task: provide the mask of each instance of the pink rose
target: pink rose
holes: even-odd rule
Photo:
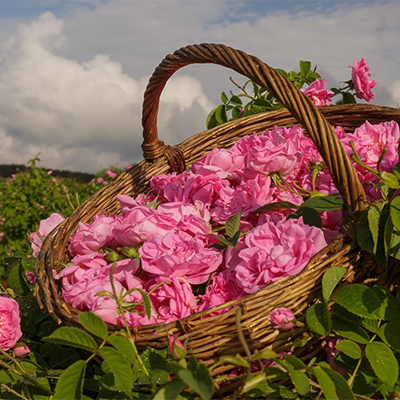
[[[162,235],[174,229],[176,222],[171,216],[164,215],[156,210],[143,206],[138,206],[131,209],[129,212],[125,211],[125,216],[119,218],[113,227],[113,235],[121,247],[138,247],[143,243],[153,238],[157,233]]]
[[[38,228],[38,231],[30,234],[31,246],[33,250],[33,256],[36,256],[39,252],[43,241],[46,236],[58,225],[66,219],[58,213],[52,213],[48,218],[41,221]]]
[[[227,219],[235,214],[239,211],[241,211],[242,218],[247,218],[251,212],[269,202],[271,195],[271,177],[257,174],[254,179],[244,179],[237,188],[227,187],[222,189],[220,193],[220,198],[215,202],[215,206],[211,211],[211,215],[213,220],[224,225]]]
[[[363,99],[369,102],[373,101],[374,95],[371,90],[377,83],[373,80],[369,81],[370,74],[369,73],[369,68],[366,63],[363,57],[360,62],[357,59],[352,66],[348,66],[352,68],[352,82],[358,98]]]
[[[81,223],[80,221],[76,233],[72,234],[70,240],[69,250],[72,256],[85,254],[98,251],[105,246],[111,246],[116,244],[113,234],[113,227],[117,221],[117,216],[115,215],[108,216],[103,214],[95,216],[92,224]]]
[[[20,326],[21,319],[20,318],[20,312],[18,303],[14,299],[6,297],[0,297],[0,346],[2,350],[6,351],[14,347],[22,335],[22,332]]]
[[[145,242],[139,250],[144,271],[157,275],[170,278],[177,277],[184,277],[189,283],[196,284],[205,283],[208,279],[210,274],[216,270],[222,262],[222,255],[217,249],[206,247],[204,241],[196,237],[194,237],[184,232],[179,231],[175,233],[171,232],[164,235],[155,235],[153,239]]]
[[[173,277],[170,279],[161,277],[156,279],[156,284],[165,283],[159,286],[151,293],[150,297],[157,313],[157,322],[163,322],[167,323],[173,321],[189,316],[194,312],[197,304],[195,295],[194,295],[190,284],[185,279],[178,277]],[[157,285],[153,285],[154,288]]]
[[[247,294],[238,286],[236,281],[232,277],[232,272],[229,270],[225,270],[220,273],[214,274],[209,284],[206,289],[206,293],[204,295],[200,295],[201,301],[196,310],[198,312],[220,305],[232,300],[242,297]],[[211,315],[223,312],[225,310],[221,310]]]
[[[291,310],[281,307],[283,308],[277,308],[273,310],[269,316],[269,319],[273,328],[276,329],[284,331],[290,330],[292,329],[294,325],[294,321],[295,317],[293,312]]]
[[[246,293],[254,293],[270,283],[280,279],[285,276],[298,274],[305,266],[312,256],[327,245],[324,235],[321,229],[304,224],[302,218],[296,220],[292,219],[282,221],[277,223],[270,221],[256,227],[245,236],[245,243],[246,247],[239,251],[238,256],[239,260],[238,264],[234,267],[235,276],[238,283]]]
[[[327,80],[319,78],[314,81],[309,85],[307,89],[300,89],[303,93],[307,95],[313,102],[316,106],[323,105],[329,105],[334,94],[335,93],[329,90],[326,90],[326,86]]]
[[[215,174],[221,178],[226,178],[230,175],[241,175],[241,171],[243,167],[244,163],[244,156],[240,154],[239,155],[235,154],[229,149],[223,149],[215,148],[208,154],[197,161],[192,165],[192,171],[196,174],[204,175]]]
[[[29,348],[29,347],[22,343],[18,343],[14,348],[13,350],[16,356],[18,357],[22,357],[25,355],[30,353],[31,351]]]

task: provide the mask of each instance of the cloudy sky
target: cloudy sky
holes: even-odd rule
[[[178,1],[156,0],[0,0],[0,163],[23,163],[40,153],[41,165],[51,168],[96,172],[111,165],[125,166],[142,159],[141,109],[144,89],[153,70],[166,55],[185,45],[207,42],[223,43],[255,55],[273,67],[298,70],[299,59],[308,60],[318,67],[317,71],[328,80],[328,86],[340,87],[342,82],[350,79],[351,69],[347,67],[357,59],[364,58],[370,68],[371,78],[378,82],[373,103],[391,106],[400,105],[400,1],[347,1],[331,0],[285,1],[185,0]],[[162,95],[158,120],[160,138],[169,144],[175,144],[205,129],[205,120],[209,111],[218,104],[220,93],[234,89],[229,80],[231,76],[241,84],[247,80],[226,69],[210,65],[184,67],[172,77]]]

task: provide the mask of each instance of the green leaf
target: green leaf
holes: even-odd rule
[[[370,207],[361,212],[357,224],[357,230],[356,228],[357,236],[357,241],[361,248],[366,251],[373,254],[376,252],[376,248],[378,235],[378,228],[372,231],[371,231],[370,227],[369,218],[369,210],[372,208]],[[379,224],[380,213],[378,215],[378,222]]]
[[[183,400],[183,397],[179,396],[179,394],[185,386],[185,383],[178,379],[175,379],[161,386],[156,392],[152,398],[152,400],[166,400],[182,398]]]
[[[380,313],[381,319],[388,321],[389,320],[395,320],[400,318],[400,304],[389,290],[379,285],[373,285],[372,289],[379,299],[381,303]]]
[[[226,107],[224,104],[219,106],[216,109],[215,116],[216,120],[219,125],[226,123],[228,119],[227,118],[226,111]]]
[[[344,338],[349,339],[361,344],[367,344],[369,341],[369,336],[367,332],[359,326],[352,322],[335,315],[332,321],[332,329],[335,334]]]
[[[391,219],[393,223],[397,230],[400,230],[400,196],[396,196],[391,200],[390,205],[390,213]]]
[[[236,106],[240,106],[242,105],[242,101],[239,96],[234,95],[234,96],[231,97],[229,101],[232,104]]]
[[[335,387],[340,399],[352,400],[356,399],[348,384],[344,378],[338,372],[331,369],[330,365],[325,362],[320,362],[319,365],[322,369],[329,377],[334,383]]]
[[[306,321],[309,328],[321,336],[326,337],[329,333],[331,329],[331,319],[328,308],[325,303],[316,303],[309,308],[306,313]]]
[[[43,338],[43,341],[80,348],[91,351],[97,351],[97,345],[93,338],[87,333],[77,328],[71,327],[60,327],[49,336]]]
[[[342,93],[342,104],[347,104],[356,103],[356,101],[355,97],[351,94],[347,92],[343,92],[345,93]]]
[[[339,197],[331,195],[326,195],[322,196],[318,196],[312,197],[305,201],[299,208],[307,207],[312,208],[315,210],[320,212],[325,211],[329,211],[340,210],[343,205],[343,200]]]
[[[300,61],[299,66],[300,64],[300,70],[303,77],[306,78],[311,68],[311,62],[307,61]]]
[[[227,356],[223,356],[220,358],[220,362],[223,364],[230,364],[235,365],[239,367],[243,367],[248,368],[250,367],[249,362],[241,356],[239,355],[233,356],[225,355]]]
[[[227,236],[231,238],[235,235],[237,231],[239,231],[241,219],[241,214],[240,209],[237,213],[227,219],[225,227]]]
[[[216,117],[216,109],[213,109],[208,115],[206,121],[206,125],[207,129],[211,129],[217,126],[218,124]]]
[[[104,321],[100,317],[95,314],[91,312],[83,312],[78,315],[79,320],[83,327],[93,334],[99,337],[104,340],[107,340],[108,333],[106,325]]]
[[[82,395],[84,379],[85,372],[86,368],[86,364],[84,360],[79,360],[67,368],[60,377],[58,381],[55,389],[54,400],[58,400],[73,399],[78,400],[82,399]]]
[[[399,181],[396,176],[395,174],[384,171],[381,173],[381,177],[385,185],[390,188],[395,189],[399,189],[400,187]]]
[[[203,400],[207,400],[211,399],[213,387],[212,379],[207,368],[204,364],[198,364],[194,356],[191,356],[189,360],[189,369],[182,369],[178,371],[178,377],[183,381],[200,396]]]
[[[21,264],[17,264],[14,268],[12,268],[8,277],[8,286],[16,293],[22,296],[28,294],[30,291],[26,281],[25,271]]]
[[[359,359],[361,356],[361,350],[358,344],[350,340],[342,340],[337,343],[335,347],[339,350],[346,354],[348,356],[354,359]]]
[[[289,354],[285,354],[284,357],[284,358],[288,364],[291,364],[295,369],[306,370],[307,367],[306,366],[303,361],[298,358],[294,356]]]
[[[254,213],[258,213],[271,211],[275,211],[285,209],[297,209],[300,207],[288,201],[278,201],[280,202],[275,202],[264,205],[254,211]]]
[[[304,223],[310,226],[315,226],[319,228],[322,228],[322,220],[320,215],[318,211],[313,208],[308,207],[304,207],[303,205],[298,209],[297,213],[298,217],[302,217]]]
[[[222,92],[221,95],[221,100],[223,104],[227,104],[229,100],[228,97],[225,92]]]
[[[257,99],[254,101],[254,105],[258,107],[267,108],[267,109],[272,108],[272,104],[267,100],[263,99]]]
[[[292,369],[292,370],[288,372],[294,385],[296,389],[300,395],[304,395],[308,393],[310,386],[310,384],[307,375],[303,372],[299,370],[295,369]]]
[[[97,351],[107,364],[108,367],[114,376],[116,380],[125,393],[130,396],[132,392],[133,383],[133,372],[131,367],[129,363],[125,357],[113,348],[103,347]]]
[[[360,284],[353,284],[341,288],[335,295],[333,298],[334,301],[352,313],[362,317],[373,319],[380,319],[381,317],[380,309],[381,303],[378,297],[370,287]]]
[[[313,367],[312,370],[317,379],[318,382],[324,394],[326,399],[333,400],[339,400],[339,398],[336,391],[336,387],[335,383],[330,376],[326,371],[326,370],[319,367]]]
[[[331,294],[336,286],[343,276],[345,274],[346,270],[345,268],[337,266],[333,266],[327,270],[324,274],[322,280],[322,291],[323,297],[326,303],[327,303],[329,299]]]
[[[137,357],[133,348],[132,344],[130,343],[128,338],[119,334],[115,333],[107,338],[107,340],[111,345],[128,359],[132,364],[136,364],[138,362]]]
[[[389,346],[393,349],[398,352],[400,352],[400,320],[395,320],[387,323],[380,327],[378,332],[378,336]]]
[[[399,372],[399,368],[397,360],[393,353],[387,345],[381,342],[374,341],[366,346],[365,353],[368,360],[377,377],[384,383],[391,387],[393,387],[397,380]]]
[[[33,273],[33,266],[35,262],[36,258],[34,257],[30,257],[24,256],[26,257],[21,258],[21,264],[25,270],[31,273]]]

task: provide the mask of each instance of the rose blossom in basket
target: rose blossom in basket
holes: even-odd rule
[[[227,267],[233,270],[238,284],[247,293],[254,293],[263,287],[288,275],[296,275],[302,270],[310,259],[320,250],[324,248],[327,244],[322,230],[318,228],[304,224],[303,218],[291,219],[274,222],[270,220],[256,227],[244,237],[244,248],[239,247],[236,259],[238,263],[232,262],[236,258],[232,257]]]
[[[329,91],[331,90],[326,90],[326,86],[327,80],[319,78],[314,81],[309,85],[307,89],[300,89],[303,93],[307,95],[313,102],[316,106],[323,105],[329,105],[335,92]]]
[[[370,74],[369,73],[369,69],[363,57],[360,61],[356,60],[352,66],[348,66],[352,69],[352,82],[358,98],[363,99],[369,102],[373,101],[374,95],[371,90],[377,83],[373,80],[369,81]]]
[[[22,335],[22,332],[20,326],[21,319],[20,318],[19,305],[14,299],[6,297],[0,297],[0,348],[5,351],[6,351],[15,346],[18,341]]]

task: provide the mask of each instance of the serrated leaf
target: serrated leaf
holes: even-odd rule
[[[166,400],[182,398],[179,394],[185,386],[185,383],[178,379],[175,379],[161,386],[152,397],[152,400]]]
[[[365,318],[376,319],[381,319],[380,311],[381,303],[379,299],[372,289],[367,286],[360,284],[352,284],[341,288],[335,295],[333,298],[334,301],[354,314]]]
[[[292,370],[288,372],[294,385],[296,389],[300,395],[304,395],[308,393],[310,386],[310,384],[307,375],[303,372],[299,370],[295,369]]]
[[[215,118],[218,124],[220,125],[225,123],[226,121],[227,123],[226,107],[224,103],[216,108],[215,114]]]
[[[356,324],[335,315],[332,321],[332,329],[335,334],[341,337],[352,340],[358,343],[363,344],[367,344],[369,341],[369,336],[366,331]]]
[[[231,238],[235,235],[237,231],[239,231],[241,219],[241,214],[240,209],[237,213],[227,219],[225,227],[226,233],[229,238]]]
[[[35,257],[28,257],[24,256],[26,257],[21,258],[21,264],[25,270],[31,273],[33,273],[33,266],[35,262]]]
[[[297,212],[298,216],[303,218],[303,222],[308,225],[310,226],[314,226],[320,228],[322,228],[322,220],[320,215],[318,211],[313,208],[301,206],[298,210]]]
[[[325,303],[316,303],[309,308],[306,313],[306,321],[309,328],[321,336],[326,337],[329,333],[331,329],[331,319],[328,308]]]
[[[239,96],[238,96],[235,95],[230,98],[230,103],[237,106],[241,106],[242,105],[242,101]]]
[[[297,209],[300,207],[288,201],[278,201],[280,202],[275,202],[264,205],[254,211],[254,213],[258,213],[271,211],[275,211],[285,209]]]
[[[393,198],[390,203],[390,215],[394,226],[399,230],[400,230],[400,196],[397,196]]]
[[[343,104],[347,104],[356,103],[356,101],[355,97],[351,94],[347,92],[343,92],[345,93],[342,93],[342,102]]]
[[[227,356],[223,356],[220,358],[220,362],[223,364],[229,364],[236,365],[236,366],[249,368],[250,366],[248,361],[239,355],[233,356],[225,355]]]
[[[340,210],[343,205],[343,200],[339,197],[331,195],[327,195],[325,196],[320,196],[312,197],[305,201],[300,207],[301,208],[308,207],[320,212],[325,211],[329,211]]]
[[[208,115],[206,121],[206,125],[207,129],[211,129],[217,126],[218,124],[218,123],[215,116],[216,112],[216,109],[213,109]]]
[[[93,338],[87,333],[80,329],[73,327],[60,327],[49,336],[43,338],[43,341],[80,348],[91,351],[97,351],[97,345]]]
[[[111,345],[128,359],[132,364],[136,364],[138,361],[134,350],[131,343],[130,343],[128,338],[118,334],[113,334],[107,338],[107,340]]]
[[[381,177],[385,185],[390,188],[394,189],[398,189],[400,188],[399,181],[396,176],[395,174],[386,171],[382,171],[384,172],[381,172]]]
[[[397,360],[393,353],[387,345],[381,342],[374,341],[366,346],[365,353],[367,358],[370,363],[373,370],[378,378],[384,383],[391,387],[393,387],[397,380],[399,372],[399,368]]]
[[[381,319],[388,321],[388,320],[392,320],[399,319],[400,315],[400,304],[393,295],[390,290],[379,285],[373,285],[372,289],[379,299],[381,303],[381,307],[380,312]]]
[[[339,400],[339,398],[336,391],[335,383],[325,370],[319,367],[313,367],[312,370],[317,379],[318,382],[324,394],[326,399],[333,400]]]
[[[78,315],[79,320],[83,327],[90,332],[104,340],[106,340],[108,335],[107,327],[104,321],[100,317],[95,314],[91,312],[83,312]]]
[[[400,352],[400,320],[395,320],[387,323],[380,327],[378,332],[378,336],[389,346],[393,349],[398,352]]]
[[[113,348],[104,347],[100,349],[99,348],[98,352],[105,362],[123,391],[130,396],[132,392],[133,383],[133,372],[131,367],[129,363],[125,357]]]
[[[86,364],[84,360],[79,360],[70,366],[63,372],[58,381],[55,390],[54,396],[54,400],[74,399],[78,400],[82,399],[82,395],[84,379],[85,372],[86,368]]]
[[[26,282],[25,270],[24,269],[20,264],[16,264],[12,269],[9,274],[8,279],[8,286],[16,293],[22,296],[28,294],[30,290]]]
[[[285,354],[284,357],[284,358],[288,364],[292,365],[295,369],[302,369],[306,370],[307,367],[306,366],[303,361],[298,358],[294,356],[289,354]]]
[[[339,350],[341,351],[351,358],[355,359],[359,359],[361,356],[361,350],[358,344],[350,340],[342,340],[337,343],[335,347]]]
[[[336,371],[331,369],[330,365],[325,362],[320,362],[319,365],[330,378],[334,383],[335,387],[340,399],[352,400],[356,399],[348,384],[344,378]]]
[[[310,71],[311,67],[311,62],[307,61],[300,61],[299,66],[300,64],[300,70],[303,77],[306,78]]]
[[[357,234],[357,241],[361,248],[366,251],[373,254],[376,252],[376,248],[378,235],[378,228],[373,235],[370,226],[368,216],[370,207],[362,211],[357,222],[356,230]],[[380,218],[380,213],[379,216]]]
[[[213,388],[213,384],[212,379],[207,368],[204,364],[198,364],[195,358],[192,355],[189,360],[189,369],[182,369],[178,371],[178,377],[183,381],[200,396],[203,400],[207,400],[211,399],[212,392]]]
[[[326,303],[327,303],[329,299],[331,294],[336,286],[343,276],[345,274],[346,270],[345,268],[337,266],[333,266],[327,270],[324,274],[322,280],[322,289],[323,297]]]

